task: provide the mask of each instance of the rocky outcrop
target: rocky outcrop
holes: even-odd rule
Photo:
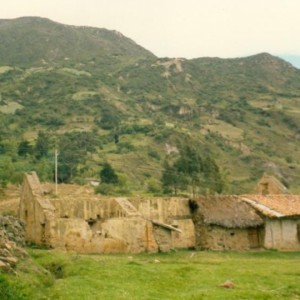
[[[27,252],[21,247],[25,245],[24,228],[24,224],[18,219],[11,216],[0,216],[0,270],[8,271],[13,272],[13,269],[19,260],[27,256]]]

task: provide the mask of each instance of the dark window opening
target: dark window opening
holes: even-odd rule
[[[88,226],[93,226],[96,222],[98,220],[90,218],[87,220],[85,221],[90,225]]]
[[[269,184],[267,183],[262,184],[263,188],[262,189],[262,194],[264,195],[269,194]]]

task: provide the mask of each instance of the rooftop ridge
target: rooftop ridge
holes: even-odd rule
[[[268,207],[267,206],[250,199],[242,197],[242,200],[247,203],[251,205],[251,206],[259,211],[265,215],[267,215],[272,217],[276,217],[280,218],[285,216],[284,215],[280,213],[275,210]]]

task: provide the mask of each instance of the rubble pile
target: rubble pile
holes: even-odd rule
[[[18,219],[14,217],[10,216],[0,216],[0,270],[9,271],[13,271],[14,267],[20,259],[25,258],[27,254],[23,247],[25,243],[24,232],[24,224]]]

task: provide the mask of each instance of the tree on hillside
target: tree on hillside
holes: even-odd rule
[[[98,123],[102,129],[109,130],[110,130],[114,129],[118,127],[120,122],[120,117],[118,111],[112,107],[105,107],[102,109],[100,121]]]
[[[85,163],[89,152],[94,152],[99,143],[92,132],[69,132],[59,137],[58,144],[58,149],[59,153],[58,160],[58,180],[61,182],[70,182],[78,173],[79,165]]]
[[[34,149],[34,155],[37,160],[39,160],[43,157],[45,157],[47,156],[50,149],[50,139],[48,135],[44,132],[43,131],[39,131]]]
[[[172,164],[168,163],[165,163],[161,181],[166,193],[173,191],[174,194],[177,194],[178,190],[189,191],[194,195],[198,192],[202,193],[211,192],[221,193],[224,185],[219,168],[213,158],[206,154],[202,155],[197,148],[190,145],[186,145],[182,147],[181,146],[180,155]]]
[[[102,183],[115,184],[117,184],[119,181],[118,177],[115,171],[112,166],[108,163],[105,163],[103,166],[102,170],[100,172],[100,178]]]
[[[189,145],[186,145],[181,148],[180,152],[180,156],[174,164],[175,168],[180,175],[181,173],[181,177],[185,179],[184,184],[185,182],[185,187],[191,187],[193,196],[196,192],[196,188],[200,185],[200,180],[202,176],[203,168],[202,158],[201,158],[200,154],[196,149]]]
[[[20,142],[18,148],[18,155],[21,156],[26,157],[24,156],[31,155],[33,151],[33,148],[29,141],[25,140],[24,140]]]
[[[206,186],[212,191],[219,193],[221,193],[225,187],[223,179],[221,175],[220,169],[216,162],[209,156],[207,156],[203,161],[203,169],[204,179],[206,182]]]
[[[15,166],[14,166],[12,161],[11,158],[5,158],[5,159],[0,161],[0,186],[5,187],[8,182],[11,182],[16,170],[15,171]]]
[[[175,166],[171,164],[167,161],[165,161],[164,165],[164,169],[162,175],[161,181],[163,189],[166,194],[172,193],[176,195],[177,195],[178,191],[185,181],[183,177],[179,176],[181,175],[177,170]]]

